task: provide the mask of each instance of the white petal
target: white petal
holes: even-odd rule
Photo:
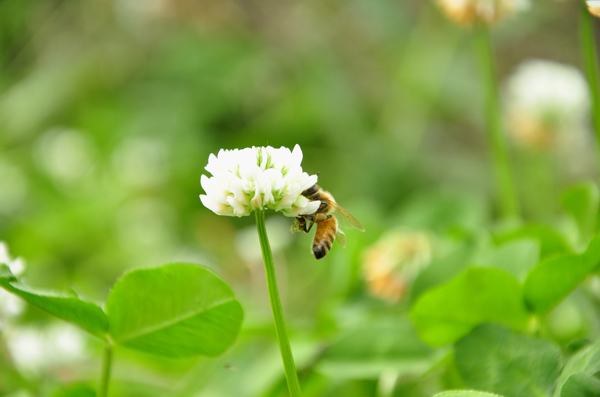
[[[251,205],[253,209],[259,209],[263,208],[263,204],[262,195],[260,189],[256,189],[256,192],[254,196],[251,200]]]
[[[300,178],[299,180],[300,186],[300,190],[303,191],[311,187],[315,184],[316,184],[318,180],[318,176],[316,175],[308,176],[308,174],[307,173],[303,173]]]
[[[216,201],[210,197],[205,195],[200,195],[200,198],[205,207],[212,211],[218,215],[233,216],[233,209],[229,206],[225,204],[220,203]]]
[[[249,205],[249,200],[247,196],[244,191],[241,178],[233,177],[230,181],[230,190],[234,195],[235,199],[239,202],[244,205]]]
[[[299,145],[297,144],[296,144],[291,154],[292,156],[292,164],[295,165],[300,166],[301,162],[303,158],[303,154],[301,149]]]
[[[302,215],[315,213],[318,209],[321,203],[320,201],[311,201],[304,205],[300,204],[297,204],[298,210],[298,214]],[[300,197],[303,198],[305,197]]]
[[[283,196],[277,205],[274,209],[277,211],[279,211],[286,208],[289,208],[294,204],[298,197],[298,192],[296,189],[296,191],[286,194]]]
[[[7,244],[3,242],[0,242],[0,263],[4,263],[7,264],[10,262],[10,258]]]
[[[243,205],[233,197],[229,196],[227,199],[228,204],[233,208],[233,214],[238,217],[249,215],[250,211]]]
[[[219,184],[219,180],[215,178],[208,178],[203,175],[203,179],[201,176],[201,184],[207,195],[213,200],[222,204],[226,203],[227,192]]]
[[[24,259],[20,257],[10,262],[9,266],[11,271],[15,276],[19,276],[23,274],[26,268],[26,264]]]

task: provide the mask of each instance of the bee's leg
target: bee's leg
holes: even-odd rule
[[[322,222],[326,220],[331,219],[332,215],[330,215],[322,213],[313,213],[315,214],[305,216],[305,218],[313,222],[318,223]]]
[[[321,203],[319,207],[316,212],[317,213],[326,213],[328,210],[329,204],[325,201],[321,201]]]
[[[300,216],[302,217],[304,221],[302,230],[306,233],[308,233],[311,229],[313,225],[315,222],[313,215],[304,215]],[[307,224],[310,222],[310,225]]]

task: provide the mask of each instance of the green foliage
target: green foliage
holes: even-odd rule
[[[462,243],[447,254],[435,260],[416,277],[411,289],[411,300],[413,301],[419,297],[422,293],[436,286],[446,282],[464,270],[468,264],[468,261],[474,256],[477,246],[475,242],[471,241],[467,241]]]
[[[476,326],[485,322],[494,322],[506,324],[515,329],[524,329],[528,320],[528,314],[524,305],[521,286],[515,278],[504,271],[488,268],[471,268],[445,284],[424,293],[417,301],[411,311],[411,315],[415,322],[419,334],[424,341],[433,346],[441,346],[455,341],[468,333]]]
[[[509,241],[525,239],[533,239],[539,241],[541,249],[540,254],[541,260],[557,254],[570,253],[571,249],[563,236],[551,227],[544,225],[530,223],[510,232],[498,233],[493,237],[499,246]]]
[[[413,228],[426,228],[438,232],[446,232],[453,228],[458,227],[466,229],[476,228],[487,220],[487,210],[485,202],[478,197],[463,193],[451,192],[435,192],[421,192],[410,198],[408,202],[403,205],[398,218],[398,223]]]
[[[94,389],[87,386],[81,385],[74,385],[65,388],[52,394],[48,397],[94,397],[97,395]]]
[[[584,241],[588,240],[595,232],[598,219],[598,210],[600,203],[600,191],[596,183],[592,182],[586,182],[572,187],[562,194],[562,205],[570,214],[577,225],[580,239]]]
[[[503,397],[497,394],[492,394],[478,391],[466,390],[459,390],[457,391],[449,391],[437,394],[433,397]]]
[[[545,314],[578,286],[597,266],[600,261],[600,235],[591,241],[587,250],[583,253],[579,255],[571,254],[567,254],[549,258],[543,261],[530,272],[525,282],[524,289],[525,298],[528,305],[538,314]]]
[[[567,362],[562,371],[558,380],[556,388],[553,397],[563,397],[562,391],[573,375],[580,374],[572,382],[566,391],[570,390],[574,393],[578,391],[589,389],[594,387],[594,382],[590,379],[584,379],[591,377],[600,371],[600,341],[584,348],[571,357]]]
[[[476,262],[478,266],[496,268],[502,270],[512,275],[521,282],[523,282],[532,268],[539,262],[540,246],[539,241],[532,239],[521,239],[510,241],[491,251],[484,254]]]
[[[595,377],[582,373],[576,373],[569,377],[562,387],[560,397],[595,397],[600,396],[600,380]]]
[[[467,386],[474,389],[498,393],[513,397],[547,397],[560,371],[560,348],[549,341],[535,339],[515,333],[503,327],[495,325],[482,325],[466,336],[456,344],[455,358],[457,366]]]
[[[410,374],[414,375],[423,373],[432,366],[434,360],[437,356],[434,350],[424,345],[418,338],[413,325],[406,319],[400,322],[360,327],[343,336],[329,347],[319,362],[318,371],[334,378],[356,378],[361,379],[376,378],[384,372],[392,371],[399,375]]]
[[[170,264],[159,268],[135,270],[125,274],[114,286],[108,298],[106,311],[109,319],[111,339],[118,344],[140,350],[172,357],[181,357],[199,355],[217,356],[225,351],[233,342],[239,330],[243,315],[241,306],[228,285],[211,271],[199,266],[188,264]]]
[[[82,360],[45,361],[32,370],[13,344],[29,330],[45,339],[49,334],[47,311],[117,344],[110,397],[206,396],[285,397],[286,387],[256,247],[249,247],[251,218],[219,218],[199,204],[199,175],[210,153],[255,145],[302,146],[305,172],[320,173],[318,182],[367,227],[367,234],[348,232],[348,249],[337,246],[320,262],[313,261],[309,247],[312,236],[286,233],[291,221],[271,234],[275,261],[292,348],[305,396],[492,397],[472,379],[478,377],[494,385],[487,370],[495,369],[505,387],[545,387],[539,366],[519,377],[534,351],[545,357],[553,341],[569,352],[576,338],[596,342],[600,334],[597,275],[591,248],[582,255],[598,227],[598,176],[593,145],[566,147],[579,139],[577,128],[566,128],[565,145],[509,145],[507,153],[514,171],[522,212],[514,222],[497,218],[499,201],[482,122],[485,103],[472,49],[467,43],[472,31],[449,24],[434,1],[360,0],[265,4],[240,0],[185,2],[156,0],[147,8],[132,0],[97,2],[2,0],[0,10],[0,238],[27,261],[26,277],[17,279],[0,267],[0,396],[92,397],[91,388],[66,386],[52,395],[62,381],[98,384],[100,342],[86,337]],[[493,24],[494,43],[502,43],[496,58],[499,92],[506,92],[505,79],[531,50],[578,69],[576,13],[584,1],[533,2],[526,12]],[[388,229],[427,234],[432,249],[426,254],[393,249],[406,257],[433,258],[420,269],[398,266],[391,273],[401,300],[392,303],[370,293],[371,281],[364,273],[364,255]],[[244,299],[245,325],[235,346],[219,358],[173,358],[193,352],[218,353],[239,330],[242,314],[234,300],[202,313],[198,306],[234,299],[218,281],[198,285],[186,266],[175,287],[164,270],[130,272],[114,286],[107,316],[102,301],[124,269],[160,264],[163,259],[208,262]],[[596,396],[600,356],[590,346],[571,357],[567,354],[555,397]],[[504,323],[511,328],[510,336],[482,337],[481,322]],[[74,285],[86,295],[54,294],[29,288]],[[12,297],[43,309],[11,314]],[[535,134],[561,121],[549,112]],[[496,340],[509,341],[498,354],[491,347]],[[546,354],[532,332],[549,340]],[[506,132],[519,132],[509,114]],[[562,187],[587,179],[582,183],[561,194]],[[415,327],[403,321],[412,311]],[[194,287],[201,301],[190,301]],[[513,366],[509,358],[527,356]],[[4,289],[15,295],[4,302]],[[467,341],[473,355],[464,357]],[[170,325],[160,329],[160,317]]]
[[[19,296],[31,304],[53,315],[77,325],[94,335],[102,339],[106,339],[106,334],[108,330],[108,321],[105,314],[101,308],[94,304],[82,300],[77,297],[52,295],[44,294],[34,291],[16,282],[18,280],[12,274],[7,265],[0,265],[0,287]]]

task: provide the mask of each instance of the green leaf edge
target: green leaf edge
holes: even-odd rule
[[[544,315],[554,308],[572,292],[597,268],[600,263],[600,234],[597,234],[592,240],[584,252],[580,254],[562,254],[549,257],[543,260],[531,270],[523,285],[523,294],[525,302],[529,310],[539,315]],[[581,276],[579,281],[568,287],[556,301],[549,305],[541,305],[535,301],[534,293],[532,291],[537,282],[538,274],[543,273],[547,268],[552,266],[557,261],[570,258],[575,261],[580,261],[589,262],[585,272]],[[596,257],[599,259],[594,259]]]
[[[5,263],[0,266],[0,287],[18,296],[30,304],[51,315],[73,324],[104,341],[108,341],[108,332],[109,328],[108,319],[103,309],[99,306],[93,303],[81,299],[70,294],[63,294],[58,293],[54,295],[49,293],[44,293],[38,292],[23,285],[24,289],[12,283],[19,283],[17,277],[13,275],[9,268]],[[72,299],[77,300],[89,306],[90,309],[96,313],[102,321],[103,325],[100,330],[92,329],[81,324],[52,312],[40,306],[29,299],[30,296],[36,296],[44,298],[52,298],[69,300]]]

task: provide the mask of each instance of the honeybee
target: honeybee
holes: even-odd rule
[[[301,231],[308,233],[316,222],[317,228],[313,242],[312,249],[314,255],[317,260],[322,258],[329,252],[336,237],[341,246],[346,247],[346,242],[345,235],[339,227],[338,220],[334,215],[334,213],[341,215],[347,221],[348,225],[361,231],[365,230],[361,223],[347,211],[338,205],[331,194],[316,184],[300,193],[311,201],[320,201],[321,203],[319,207],[315,213],[307,215],[302,215],[296,218],[295,224],[291,230],[294,231]]]

